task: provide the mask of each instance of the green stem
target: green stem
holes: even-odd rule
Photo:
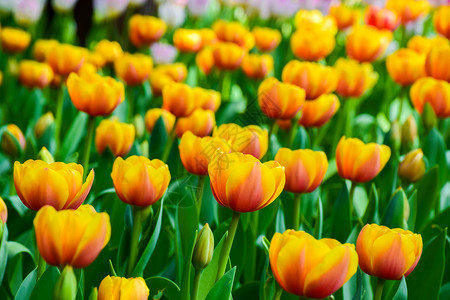
[[[382,279],[378,278],[377,284],[374,297],[374,300],[381,300],[382,298],[383,289],[385,281]]]
[[[37,265],[37,275],[36,282],[42,276],[46,269],[46,262],[40,254],[36,246]]]
[[[128,114],[127,119],[128,123],[133,123],[134,112],[135,108],[134,89],[133,87],[129,86],[127,86],[126,91],[126,96],[128,103]]]
[[[351,186],[349,194],[350,206],[351,212],[351,216],[354,216],[357,221],[361,227],[361,228],[364,227],[364,224],[362,220],[357,214],[353,206],[354,201],[354,197],[357,183],[352,181],[351,184]]]
[[[198,298],[198,293],[200,285],[200,281],[201,275],[203,270],[196,269],[195,272],[194,282],[192,294],[192,300],[197,300]]]
[[[293,205],[294,203],[293,210],[293,228],[294,230],[298,230],[300,225],[301,214],[300,213],[301,199],[301,195],[299,192],[298,194],[294,194],[294,200]]]
[[[142,217],[142,210],[144,210],[140,207],[134,206],[133,209],[133,226],[131,239],[130,244],[130,251],[128,267],[127,272],[128,276],[131,276],[133,269],[134,269],[138,253],[139,247],[139,238],[141,233],[142,223],[143,222]]]
[[[353,118],[354,120],[355,112],[355,101],[357,100],[349,100],[347,99],[345,103],[346,108],[345,106],[346,111],[345,114],[346,114],[345,125],[345,133],[346,137],[351,137],[352,135],[352,128],[353,130],[352,123]]]
[[[399,97],[400,104],[399,102],[399,107],[396,120],[399,121],[400,121],[403,108],[405,100],[407,93],[407,87],[405,86],[404,85],[401,89]]]
[[[222,100],[223,102],[227,102],[230,100],[231,86],[231,71],[227,71],[225,70],[221,72],[223,72],[221,83],[221,88]]]
[[[226,267],[230,253],[237,227],[239,222],[240,214],[239,212],[233,212],[233,214],[229,228],[228,233],[228,235],[223,246],[222,252],[221,252],[219,260],[218,271],[217,275],[216,280],[217,281],[222,277],[225,272]]]
[[[83,176],[85,180],[87,175],[89,173],[88,171],[91,146],[95,127],[95,116],[89,116],[88,123],[86,139],[85,141],[83,153],[83,162],[82,164],[84,169]]]
[[[283,293],[283,289],[278,285],[276,292],[273,299],[276,300],[280,300]]]
[[[58,153],[60,149],[61,142],[60,141],[60,134],[61,130],[63,113],[64,99],[64,89],[62,84],[57,99],[55,115],[55,135],[56,153]]]
[[[206,178],[206,175],[200,175],[198,178],[198,182],[197,186],[196,195],[197,208],[198,216],[200,216],[202,203],[203,194],[204,186]]]
[[[399,48],[401,48],[405,46],[406,46],[407,39],[406,32],[406,27],[404,25],[400,25],[401,34],[401,38]]]
[[[172,132],[170,134],[165,146],[162,156],[161,160],[166,163],[168,158],[174,141],[176,137],[175,129],[176,125],[177,122],[175,122]]]
[[[336,125],[334,129],[334,133],[332,147],[332,154],[335,154],[335,151],[340,138],[342,137],[344,124],[346,121],[347,112],[349,103],[348,105],[349,100],[344,98],[343,98],[341,102],[343,103],[342,110],[339,110],[337,114],[337,118]]]

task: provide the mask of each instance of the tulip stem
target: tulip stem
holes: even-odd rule
[[[293,228],[294,230],[298,230],[300,225],[301,215],[300,211],[301,203],[301,195],[300,193],[296,194],[298,193],[294,194],[293,211]]]
[[[280,300],[283,293],[283,289],[278,285],[276,291],[276,292],[273,299],[276,300]]]
[[[226,102],[230,101],[231,87],[231,71],[228,71],[224,70],[223,72],[222,70],[221,83],[221,87],[222,101],[225,102]]]
[[[216,279],[216,283],[224,274],[226,269],[226,267],[231,250],[233,242],[237,227],[239,222],[240,214],[239,212],[233,212],[233,214],[229,228],[228,233],[228,235],[223,246],[222,251],[220,255],[219,262],[218,271]]]
[[[83,179],[85,180],[88,173],[89,162],[91,146],[92,142],[95,125],[95,116],[89,116],[87,128],[87,133],[84,147],[83,156]]]
[[[58,96],[56,101],[55,122],[55,135],[56,153],[59,153],[61,144],[60,137],[61,128],[62,124],[63,109],[64,103],[64,89],[62,85],[61,85],[60,89],[58,92]]]
[[[200,280],[201,276],[203,270],[196,269],[195,271],[194,282],[192,294],[192,300],[197,300],[198,298],[198,293],[200,284]]]
[[[361,227],[361,228],[364,227],[364,224],[361,218],[362,217],[359,217],[353,206],[354,200],[353,202],[357,183],[352,181],[351,184],[351,186],[349,194],[350,207],[351,211],[351,216],[355,215],[354,216]]]
[[[198,216],[200,216],[202,203],[203,193],[206,177],[205,175],[201,175],[199,176],[198,177],[198,181],[196,193],[196,199]]]
[[[142,223],[143,222],[142,217],[142,213],[143,209],[141,207],[133,206],[133,226],[131,239],[130,244],[130,253],[128,267],[127,272],[128,276],[131,276],[133,270],[135,265],[138,253],[139,247],[139,238],[141,233]]]
[[[374,300],[381,300],[382,298],[383,289],[385,281],[383,279],[379,278],[378,279],[377,284],[374,297]]]
[[[163,152],[161,159],[163,162],[167,163],[167,160],[170,154],[170,151],[172,147],[174,141],[176,137],[175,129],[177,121],[177,119],[172,130],[169,136],[165,146]]]
[[[128,118],[127,116],[128,123],[133,123],[134,111],[135,102],[134,95],[134,91],[133,87],[127,86],[126,91],[126,96],[128,103]]]

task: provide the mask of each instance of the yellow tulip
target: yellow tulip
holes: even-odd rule
[[[269,52],[277,48],[280,42],[282,37],[280,32],[278,30],[267,27],[254,27],[252,32],[255,39],[255,43],[257,48],[261,51],[265,52]]]
[[[0,196],[0,219],[3,223],[4,224],[6,223],[8,215],[7,207],[3,199]]]
[[[379,75],[373,70],[373,66],[369,63],[360,63],[354,60],[350,59],[339,58],[335,64],[335,68],[338,78],[337,88],[336,90],[338,94],[344,97],[349,97],[358,98],[362,96],[365,92],[373,87],[377,81]]]
[[[9,27],[3,27],[0,32],[0,36],[2,49],[6,52],[13,53],[18,53],[22,52],[29,46],[31,39],[31,35],[27,32],[23,30]]]
[[[375,27],[369,26],[357,26],[353,28],[347,37],[346,42],[346,47],[347,55],[351,58],[356,60],[360,62],[372,62],[379,58],[386,50],[392,39],[393,35],[391,31],[387,30],[380,30]]]
[[[198,107],[193,113],[186,117],[179,118],[178,122],[176,124],[175,131],[178,137],[181,137],[185,132],[190,131],[197,136],[202,137],[208,136],[212,131],[216,123],[215,119],[215,115],[213,111],[209,110],[204,110]]]
[[[305,127],[321,127],[331,119],[335,114],[338,110],[340,106],[340,102],[337,96],[333,94],[327,94],[321,96],[314,100],[305,101],[305,102],[301,111],[301,116],[298,122],[301,125]]]
[[[101,121],[98,127],[96,128],[95,143],[97,150],[100,154],[104,152],[106,148],[110,149],[114,156],[123,156],[127,155],[131,148],[134,142],[135,138],[135,129],[134,125],[120,122],[116,119],[106,120]]]
[[[143,278],[127,278],[111,276],[106,276],[101,282],[98,291],[98,300],[147,300],[149,296],[149,289],[146,284]]]
[[[6,154],[10,156],[14,156],[18,155],[25,150],[26,142],[25,138],[22,132],[18,126],[14,124],[7,124],[6,129],[1,138],[1,148]],[[19,146],[19,148],[16,147]]]
[[[49,85],[53,79],[54,74],[52,68],[47,64],[34,61],[30,60],[22,60],[19,65],[19,79],[22,84],[29,88],[39,88],[41,89]]]
[[[123,80],[127,85],[135,86],[140,85],[145,82],[148,78],[151,72],[153,67],[153,63],[152,58],[148,56],[140,53],[134,54],[124,53],[119,59],[114,60],[114,67],[115,71],[119,78]]]
[[[123,51],[121,46],[118,42],[114,41],[102,40],[96,44],[95,48],[95,52],[101,55],[103,58],[107,63],[111,63],[120,58],[123,56]]]
[[[423,154],[422,149],[417,149],[411,151],[406,154],[404,158],[400,163],[398,169],[398,174],[401,178],[405,179],[410,182],[416,182],[420,180],[424,175],[426,170],[426,166],[423,158]]]
[[[145,16],[136,14],[131,17],[129,21],[129,37],[131,42],[137,47],[149,46],[153,43],[157,41],[163,36],[166,31],[167,27],[165,22],[158,18],[151,16]]]
[[[168,111],[163,109],[158,108],[154,108],[148,110],[145,115],[145,123],[147,131],[151,133],[153,130],[155,125],[159,118],[162,118],[163,121],[167,132],[169,135],[172,131],[175,123],[176,117]]]
[[[421,114],[423,113],[424,107],[426,103],[429,103],[433,109],[437,117],[442,118],[446,118],[450,116],[450,83],[443,80],[437,80],[431,77],[426,77],[420,79],[413,84],[410,90],[410,94],[411,100],[416,110]]]
[[[387,57],[386,64],[387,69],[389,74],[394,81],[399,84],[403,86],[409,85],[413,83],[420,78],[425,76],[425,58],[426,58],[424,54],[420,54],[410,49],[400,49]]]

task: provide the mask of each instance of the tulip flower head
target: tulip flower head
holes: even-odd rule
[[[121,46],[118,42],[114,41],[105,40],[101,40],[96,44],[95,48],[95,52],[101,55],[107,63],[111,63],[123,56],[123,51]]]
[[[306,31],[319,29],[325,31],[327,31],[333,35],[335,35],[338,29],[333,17],[329,16],[323,16],[319,10],[299,10],[295,16],[295,25],[297,29],[302,29]]]
[[[101,282],[98,291],[98,300],[124,300],[128,299],[139,300],[147,300],[149,296],[149,289],[144,279],[140,277],[138,278],[129,278],[110,276],[106,276]]]
[[[163,98],[163,104],[162,108],[169,111],[177,117],[186,117],[193,113],[195,109],[195,101],[193,97],[193,89],[187,85],[182,83],[177,83],[175,82],[166,84],[163,88],[162,94]]]
[[[173,41],[175,46],[179,51],[184,52],[195,52],[199,51],[202,47],[202,37],[199,31],[192,29],[180,28],[176,29],[173,37]]]
[[[400,20],[402,24],[406,24],[419,18],[427,14],[430,9],[430,4],[425,0],[388,0],[386,4],[386,8],[394,12],[398,15]]]
[[[395,82],[403,86],[407,86],[413,83],[418,79],[425,76],[425,58],[426,58],[424,54],[420,54],[413,50],[409,49],[400,49],[387,57],[386,64],[387,69],[389,74]]]
[[[432,77],[436,79],[443,80],[450,82],[450,44],[441,47],[437,47],[433,49],[431,49],[427,56],[425,64],[425,70],[427,75]]]
[[[136,14],[131,17],[129,21],[129,33],[130,41],[137,47],[149,46],[153,43],[157,41],[163,36],[166,31],[167,26],[165,22],[158,18],[151,16],[145,16]]]
[[[196,242],[193,250],[192,261],[193,266],[197,270],[202,270],[208,266],[212,259],[213,254],[214,250],[214,236],[207,222],[200,231],[196,239]]]
[[[331,17],[333,17],[339,30],[343,30],[353,25],[358,21],[359,17],[359,10],[342,4],[340,5],[334,5],[330,7],[330,9],[329,13]]]
[[[415,35],[408,41],[407,46],[408,48],[413,50],[421,54],[428,54],[432,49],[441,47],[445,46],[449,44],[449,41],[445,38],[440,36],[436,36],[431,38]]]
[[[193,92],[193,96],[196,102],[196,107],[198,107],[206,110],[210,110],[216,112],[220,106],[221,102],[221,94],[218,92],[214,90],[204,89],[199,87],[195,87],[192,91]]]
[[[388,9],[379,7],[374,5],[370,5],[367,9],[365,13],[365,23],[368,25],[373,26],[381,30],[385,29],[390,31],[394,31],[400,24],[400,20],[396,13]]]
[[[434,14],[433,21],[434,27],[436,31],[440,34],[444,36],[448,39],[450,39],[450,7],[447,2],[447,5],[443,5],[438,8]]]
[[[35,135],[38,139],[43,136],[43,135],[52,124],[54,124],[54,117],[52,112],[47,112],[39,118],[34,127],[34,133]]]
[[[411,100],[416,110],[421,114],[423,113],[425,104],[429,103],[433,109],[436,116],[440,118],[446,118],[450,117],[450,83],[443,80],[437,80],[433,78],[429,77],[424,78],[420,79],[413,84],[410,90],[410,94]]]
[[[144,83],[148,78],[151,72],[153,67],[153,63],[152,59],[148,56],[143,54],[132,54],[126,53],[119,59],[115,60],[114,64],[114,68],[116,73],[127,85],[134,86],[140,85]]]
[[[85,61],[88,54],[88,51],[84,48],[79,47],[68,44],[55,44],[48,50],[46,58],[46,62],[51,66],[55,74],[66,76],[73,72],[77,72],[82,66]]]
[[[299,58],[310,61],[317,61],[324,58],[330,54],[333,50],[336,44],[334,33],[328,30],[324,30],[321,28],[317,28],[313,27],[310,29],[306,29],[302,28],[297,30],[291,37],[290,41],[292,52]]]
[[[372,62],[379,58],[379,57],[383,55],[391,41],[393,36],[391,31],[387,30],[380,30],[375,27],[369,26],[355,26],[352,30],[347,37],[346,42],[346,47],[347,55],[351,58],[356,60],[360,62]]]
[[[205,47],[197,53],[196,58],[196,64],[198,67],[204,74],[209,75],[214,65],[214,57],[212,49],[209,47]]]
[[[229,70],[234,70],[240,67],[241,64],[246,53],[245,49],[244,49],[236,44],[227,42],[220,42],[213,45],[212,48],[212,52],[214,60],[214,64],[218,69]]]
[[[151,55],[155,63],[155,64],[160,65],[169,64],[173,63],[176,59],[178,52],[177,48],[169,44],[157,42],[157,43],[152,44],[151,48],[150,46]]]
[[[186,117],[179,118],[178,122],[176,124],[175,131],[179,139],[185,132],[190,131],[197,136],[202,137],[208,136],[212,131],[216,123],[215,116],[214,112],[210,110],[205,110],[198,107],[193,113]]]
[[[3,27],[0,32],[1,44],[3,51],[11,53],[19,53],[24,51],[29,45],[31,40],[31,36],[28,32],[18,29],[7,27]]]
[[[117,119],[113,119],[109,120],[107,119],[101,121],[98,127],[96,128],[95,143],[97,150],[101,155],[104,152],[106,148],[110,149],[114,156],[126,156],[130,150],[134,142],[135,138],[135,129],[134,125],[119,122]]]
[[[328,95],[323,95],[314,100],[305,101],[301,111],[301,116],[298,122],[301,126],[308,127],[320,127],[327,123],[335,114],[338,110],[340,106],[339,100],[337,96],[333,94],[326,94]]]
[[[36,60],[40,62],[44,62],[46,60],[47,54],[54,46],[59,44],[60,43],[56,40],[49,39],[49,40],[44,39],[40,39],[36,41],[35,42],[33,48],[33,56]]]
[[[422,149],[417,149],[411,151],[406,154],[404,158],[400,163],[398,169],[398,175],[403,179],[405,179],[409,182],[417,182],[422,178],[425,173],[426,169],[425,161],[423,159],[423,153]]]
[[[6,223],[8,216],[7,206],[6,205],[3,199],[0,196],[0,221],[4,224]]]
[[[212,28],[216,34],[218,39],[224,42],[234,43],[235,44],[242,47],[246,47],[249,37],[253,38],[250,32],[241,23],[237,22],[229,22],[222,20],[217,20],[212,26]]]
[[[147,131],[151,133],[153,130],[155,125],[159,118],[162,118],[167,133],[170,134],[172,131],[175,124],[176,117],[173,114],[166,110],[158,108],[154,108],[148,110],[145,115],[145,124]]]
[[[22,84],[29,88],[39,88],[41,89],[49,85],[53,79],[54,74],[52,69],[49,65],[45,63],[41,63],[30,60],[22,60],[19,65],[19,79]]]
[[[348,97],[357,98],[361,97],[364,93],[373,87],[377,81],[379,75],[373,70],[373,66],[369,63],[358,63],[357,61],[350,59],[339,58],[335,64],[335,68],[338,78],[338,82],[336,91],[340,95],[344,97]]]
[[[282,37],[280,32],[278,30],[266,27],[255,27],[252,32],[255,39],[255,42],[256,46],[260,51],[265,52],[269,52],[277,48],[280,42]]]
[[[18,126],[14,124],[7,124],[6,129],[1,138],[1,147],[4,153],[12,157],[17,156],[25,150],[26,145],[26,141],[24,136],[22,132]]]
[[[266,77],[273,69],[273,58],[271,55],[265,54],[260,55],[256,54],[246,54],[242,62],[242,69],[247,77],[254,79],[262,79]]]

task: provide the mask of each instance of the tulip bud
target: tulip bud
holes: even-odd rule
[[[404,158],[399,165],[398,169],[398,173],[401,178],[406,180],[409,182],[416,182],[420,180],[424,175],[426,168],[425,163],[423,159],[423,153],[421,149],[416,149],[406,154]]]
[[[54,289],[53,300],[75,300],[77,292],[77,280],[75,275],[71,266],[67,265],[64,269],[57,282]]]
[[[401,137],[402,143],[404,143],[408,145],[409,146],[413,145],[413,144],[417,138],[417,130],[418,132],[417,124],[415,119],[411,114],[402,125],[401,133]]]
[[[144,140],[139,146],[142,156],[149,157],[149,144],[148,140]]]
[[[34,127],[34,132],[37,139],[39,139],[54,122],[54,117],[52,112],[47,112],[39,118]]]
[[[437,122],[437,118],[433,108],[431,104],[428,102],[426,102],[423,109],[422,118],[423,125],[427,131],[431,130],[435,126]]]
[[[140,114],[136,114],[134,118],[133,123],[135,130],[136,138],[141,138],[145,132],[145,124],[144,119]]]
[[[8,215],[7,207],[5,203],[1,197],[0,198],[0,223],[2,224],[6,223]],[[1,233],[0,235],[0,241],[1,239]]]
[[[211,261],[213,255],[214,249],[214,237],[212,232],[207,222],[201,230],[197,237],[193,253],[192,262],[193,266],[198,270],[202,270],[208,266]]]
[[[15,124],[10,124],[6,126],[6,130],[3,134],[1,140],[1,147],[4,152],[10,156],[16,156],[20,155],[25,148],[26,143],[25,138],[21,130]]]
[[[37,157],[37,159],[41,160],[49,164],[53,163],[55,162],[54,158],[51,153],[50,153],[46,147],[42,147],[42,148],[38,154]]]
[[[97,288],[93,288],[93,289],[90,295],[88,300],[97,300],[98,298],[98,290]]]
[[[391,125],[390,136],[390,142],[392,146],[393,149],[395,149],[395,152],[398,152],[400,148],[402,139],[402,129],[400,126],[399,122],[396,120],[395,119]]]

